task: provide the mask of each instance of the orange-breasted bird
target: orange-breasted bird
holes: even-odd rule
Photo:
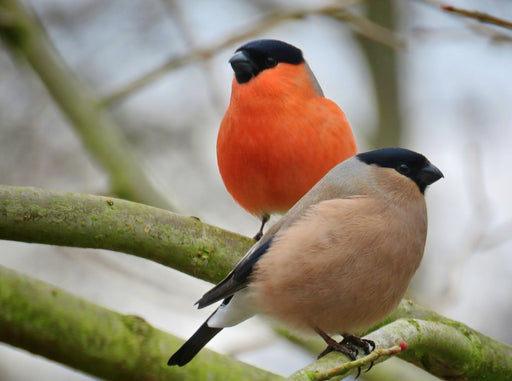
[[[272,213],[285,213],[321,178],[337,164],[356,154],[356,143],[349,123],[343,111],[332,101],[324,97],[321,88],[299,49],[282,41],[265,39],[250,42],[240,47],[229,61],[234,71],[230,104],[220,126],[217,143],[217,157],[220,174],[229,193],[244,209],[262,220],[261,229],[255,238],[261,237],[264,224]]]

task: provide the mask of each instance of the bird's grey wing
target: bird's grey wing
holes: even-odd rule
[[[202,308],[228,297],[247,286],[249,277],[252,272],[254,266],[261,256],[267,252],[273,240],[273,235],[264,241],[259,243],[240,260],[227,277],[205,294],[196,302],[198,308]]]
[[[201,308],[209,305],[227,297],[246,287],[248,283],[248,279],[256,262],[267,252],[275,236],[280,232],[288,228],[305,215],[311,206],[328,199],[349,198],[356,196],[360,193],[358,186],[354,185],[354,173],[358,173],[367,166],[356,159],[352,158],[337,166],[332,170],[322,179],[277,222],[267,230],[261,239],[238,263],[225,279],[205,294],[196,304]]]

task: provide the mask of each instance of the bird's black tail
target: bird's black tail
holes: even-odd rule
[[[167,364],[170,366],[176,365],[183,366],[193,359],[194,356],[217,334],[223,329],[221,328],[212,328],[208,326],[206,321],[195,333],[190,339],[186,341],[178,351],[172,355]]]

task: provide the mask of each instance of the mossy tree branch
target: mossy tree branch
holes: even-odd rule
[[[179,216],[170,212],[131,202],[98,196],[50,191],[26,187],[0,186],[0,238],[27,242],[109,249],[137,255],[172,267],[197,277],[214,282],[220,280],[251,244],[252,240],[202,223],[196,218]],[[492,339],[460,323],[453,321],[408,301],[403,301],[397,311],[376,327],[374,332],[366,336],[382,347],[392,347],[399,340],[405,341],[409,348],[399,356],[439,377],[452,380],[479,380],[491,375],[497,380],[505,380],[506,375],[512,374],[512,347]],[[346,360],[342,355],[331,354],[294,375],[291,379],[304,380],[313,371],[324,371],[338,366]],[[0,339],[29,350],[40,348],[38,342],[44,341],[45,330],[33,328],[25,337],[28,342],[16,339]],[[9,302],[0,302],[0,314],[12,315],[6,308],[15,301],[17,288],[10,285],[8,276],[0,273],[2,298],[9,298]],[[36,315],[48,310],[56,311],[48,320],[57,319],[61,308],[59,299],[52,299],[54,304],[40,307]],[[17,329],[17,318],[1,325],[6,332]],[[81,303],[83,309],[100,307],[75,300],[73,310],[81,310],[76,306]],[[153,343],[148,345],[161,346],[158,336]],[[48,287],[36,282],[33,289]],[[78,327],[83,316],[77,316],[75,322]],[[76,331],[73,335],[79,335],[82,328],[73,327]],[[67,360],[69,366],[77,366]],[[114,320],[120,318],[109,314]],[[24,324],[30,325],[30,318]],[[170,353],[166,346],[166,356]],[[128,336],[126,341],[134,340]]]
[[[438,315],[440,319],[433,321],[418,319],[399,319],[386,325],[366,336],[369,340],[374,340],[378,347],[388,348],[394,345],[402,339],[407,345],[407,349],[398,355],[403,359],[410,362],[436,376],[445,380],[475,381],[484,380],[504,381],[509,380],[512,373],[512,347],[499,342],[464,325]],[[346,356],[335,353],[331,353],[291,376],[289,380],[312,380],[316,374],[338,366],[342,363],[348,361]],[[381,362],[381,357],[374,362]]]
[[[0,186],[0,239],[65,246],[107,249],[131,254],[148,259],[208,281],[218,282],[225,276],[243,253],[254,243],[251,239],[204,223],[194,217],[184,217],[165,210],[123,200],[93,195],[52,191],[30,187]]]
[[[21,58],[27,62],[43,83],[53,99],[79,136],[87,150],[95,160],[109,174],[111,191],[119,197],[171,210],[175,208],[154,187],[142,168],[133,155],[129,144],[119,127],[108,113],[99,106],[99,100],[87,86],[79,81],[68,68],[51,43],[40,23],[18,0],[0,0],[0,36],[16,57]]]
[[[237,361],[209,350],[203,350],[192,363],[185,368],[166,366],[169,355],[179,347],[183,341],[167,333],[152,327],[140,317],[121,314],[96,305],[43,282],[31,279],[0,266],[0,341],[21,348],[98,377],[108,380],[145,380],[149,381],[170,380],[196,381],[207,380],[275,380],[283,378],[271,373]]]

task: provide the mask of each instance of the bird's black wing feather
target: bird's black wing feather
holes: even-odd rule
[[[255,250],[243,257],[228,275],[227,277],[205,294],[196,303],[200,309],[232,295],[247,286],[249,276],[252,272],[255,263],[259,260],[261,256],[267,252],[272,242],[273,237],[270,237],[269,239],[257,246]]]
[[[183,366],[189,362],[212,338],[222,330],[222,328],[212,328],[208,326],[206,321],[186,343],[175,353],[173,355],[168,361],[167,365],[172,366],[174,365]]]

